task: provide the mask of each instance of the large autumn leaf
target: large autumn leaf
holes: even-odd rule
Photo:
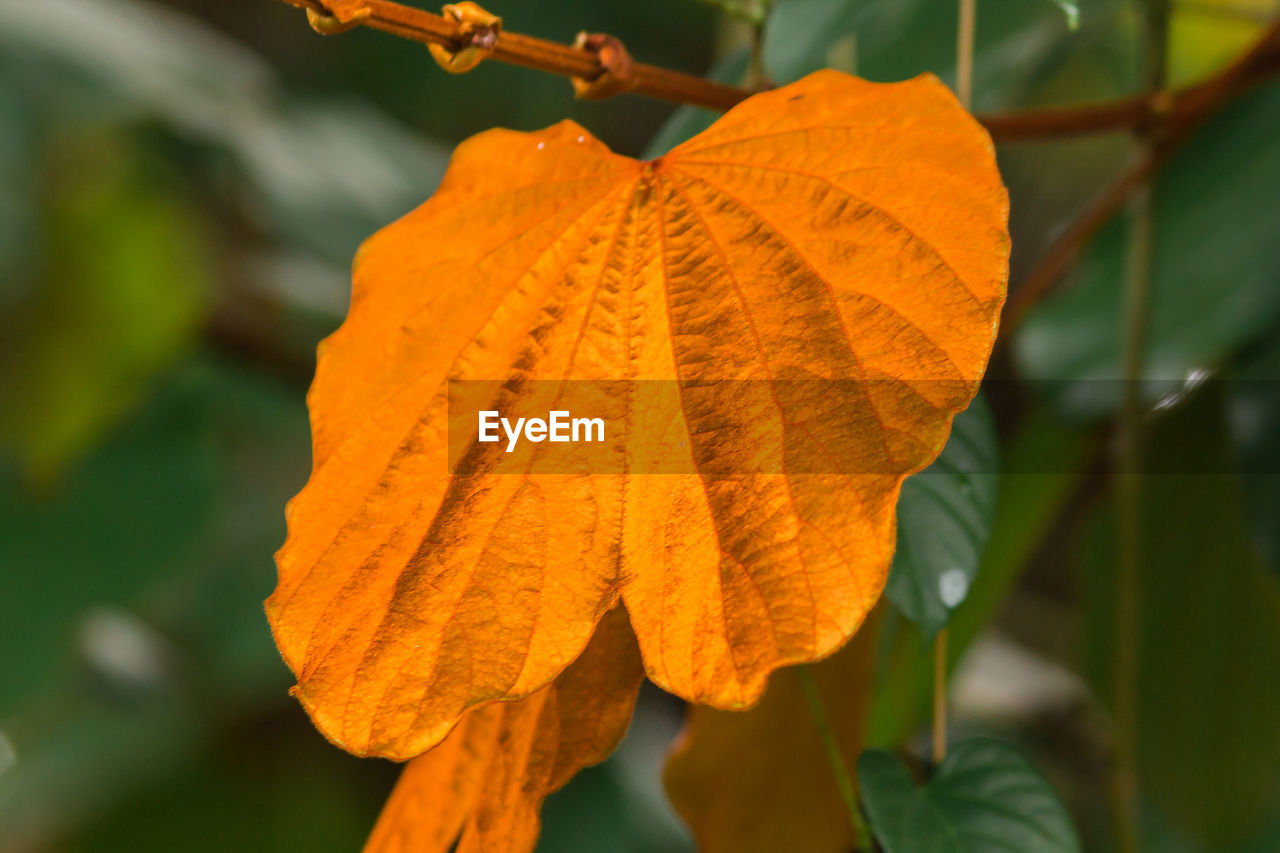
[[[540,828],[539,813],[543,798],[564,785],[580,768],[604,760],[625,733],[643,675],[639,653],[624,611],[620,606],[604,616],[585,652],[552,683],[520,701],[489,704],[469,712],[443,743],[407,765],[365,848],[365,853],[447,853],[458,839],[457,853],[500,849],[516,853],[533,850]]]
[[[988,136],[934,77],[881,86],[831,71],[745,101],[699,135],[651,163],[617,156],[569,121],[538,133],[484,132],[459,146],[437,194],[423,206],[373,237],[357,256],[349,319],[322,347],[311,397],[315,470],[289,509],[289,538],[278,555],[279,585],[267,605],[278,645],[298,679],[297,694],[325,735],[352,752],[408,759],[440,742],[470,707],[528,696],[554,679],[585,647],[599,618],[622,596],[651,679],[687,699],[733,709],[753,703],[774,668],[826,656],[852,634],[882,590],[894,543],[894,508],[902,479],[936,457],[953,417],[972,398],[989,356],[1007,275],[1007,203]],[[515,474],[472,444],[453,470],[448,451],[449,389],[453,380],[498,380],[491,409],[521,413],[540,381],[595,380],[591,412],[623,430],[619,470],[529,474],[546,444],[525,444]],[[857,464],[803,474],[787,468],[799,446]],[[677,390],[659,403],[640,397],[646,381]],[[818,397],[831,417],[812,416]]]

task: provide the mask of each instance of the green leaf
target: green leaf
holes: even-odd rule
[[[957,744],[925,785],[916,787],[906,767],[890,753],[876,750],[865,752],[858,762],[858,775],[871,828],[885,853],[1007,853],[1014,850],[1041,853],[1073,853],[1081,848],[1068,814],[1047,782],[1017,750],[998,740],[976,737]]]
[[[1042,411],[1033,412],[1025,425],[1004,448],[991,531],[976,578],[965,601],[956,610],[949,627],[948,666],[953,669],[973,640],[997,614],[1029,558],[1055,522],[1061,510],[1086,474],[1083,466],[1095,444],[1086,432],[1065,428]],[[894,630],[894,620],[887,618],[882,641],[885,653],[871,711],[867,742],[871,746],[888,747],[900,744],[929,713],[932,694],[933,664],[928,645],[918,630]]]
[[[1280,289],[1276,271],[1280,266],[1280,217],[1275,216],[1274,199],[1280,197],[1280,149],[1272,143],[1280,134],[1280,85],[1273,84],[1241,98],[1186,145],[1161,172],[1154,189],[1154,249],[1144,378],[1151,401],[1178,388],[1198,371],[1220,365],[1232,352],[1270,327],[1280,313]],[[1121,303],[1128,229],[1125,217],[1117,217],[1090,243],[1070,281],[1029,315],[1013,344],[1023,372],[1058,409],[1081,418],[1113,413],[1120,399],[1121,353]]]
[[[875,5],[865,0],[779,0],[766,21],[762,47],[766,72],[771,79],[781,82],[789,82],[823,66],[827,50],[842,37],[853,31]]]
[[[1227,850],[1259,829],[1280,789],[1280,678],[1280,583],[1262,567],[1251,542],[1224,421],[1222,389],[1213,382],[1149,427],[1144,444],[1148,474],[1142,482],[1140,516],[1135,678],[1138,785],[1143,796],[1177,830],[1213,850]],[[1111,703],[1115,652],[1115,519],[1109,511],[1086,534],[1080,554],[1084,564],[1083,637],[1089,675],[1099,696]]]
[[[995,429],[992,414],[981,396],[964,412],[955,418],[949,440],[935,463],[905,481],[898,503],[898,529],[897,546],[886,590],[891,601],[919,627],[925,638],[930,638],[949,622],[953,611],[963,602],[975,577],[990,530],[995,504],[998,466]]]

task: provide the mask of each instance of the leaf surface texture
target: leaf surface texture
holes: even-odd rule
[[[545,687],[582,653],[602,615],[623,600],[651,680],[684,698],[729,709],[756,701],[772,669],[826,656],[852,635],[881,592],[894,547],[894,508],[903,477],[928,465],[944,445],[952,417],[972,399],[990,352],[1007,277],[1007,201],[987,135],[934,77],[876,85],[836,72],[821,72],[743,103],[697,136],[650,163],[617,156],[571,121],[537,133],[489,130],[461,144],[435,197],[367,242],[357,257],[349,319],[322,345],[311,395],[314,465],[311,480],[289,507],[289,538],[277,556],[279,584],[267,607],[279,647],[298,679],[297,694],[325,735],[352,752],[410,759],[442,741],[468,710],[492,701],[525,698]],[[592,415],[625,426],[621,471],[534,472],[545,444],[524,444],[514,456],[528,474],[496,471],[494,457],[469,453],[450,466],[448,388],[457,380],[499,380],[494,407],[510,417],[540,414],[528,389],[546,383],[593,382]],[[679,392],[649,401],[641,390],[664,384]],[[684,456],[676,473],[650,473],[670,464],[671,447]]]

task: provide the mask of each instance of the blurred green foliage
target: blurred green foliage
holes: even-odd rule
[[[1274,327],[1255,346],[1242,352],[1228,375],[1234,380],[1227,404],[1228,428],[1234,445],[1237,449],[1239,469],[1247,473],[1241,483],[1252,533],[1264,559],[1274,571],[1280,572],[1280,473],[1280,394],[1275,394],[1275,384],[1280,375],[1280,327]]]
[[[14,444],[21,460],[38,480],[55,478],[57,468],[94,441],[104,425],[135,404],[159,369],[171,362],[192,336],[214,287],[213,259],[198,212],[184,199],[174,178],[146,169],[138,153],[122,140],[98,133],[58,138],[56,150],[43,152],[47,171],[40,262],[43,285],[6,318],[0,365],[6,373],[1,380],[21,405],[7,406],[0,414],[0,437]]]
[[[626,97],[599,103],[574,102],[564,80],[491,62],[457,78],[439,71],[421,47],[370,31],[320,39],[297,11],[273,0],[0,0],[0,850],[350,850],[358,848],[396,774],[391,764],[354,759],[324,743],[286,692],[291,679],[272,645],[260,604],[275,583],[271,555],[284,538],[283,506],[310,470],[305,395],[315,345],[344,315],[349,262],[361,240],[430,195],[459,139],[495,125],[531,130],[571,116],[622,153],[658,155],[711,123],[714,113]],[[1146,512],[1139,693],[1145,836],[1150,850],[1262,853],[1280,838],[1276,681],[1280,566],[1280,269],[1274,200],[1280,198],[1279,89],[1274,82],[1245,96],[1207,124],[1169,164],[1156,186],[1156,254],[1147,374],[1170,381],[1146,458],[1174,474],[1150,478]],[[927,635],[948,624],[952,669],[994,624],[1041,657],[1090,679],[1093,698],[1052,721],[957,721],[1019,740],[1071,804],[1089,849],[1107,849],[1103,809],[1113,527],[1108,517],[1106,416],[1113,412],[1127,223],[1117,217],[1085,251],[1077,270],[996,356],[982,407],[964,414],[937,468],[905,485],[896,603],[882,624],[868,743],[908,751],[927,716],[932,665]],[[740,83],[749,73],[752,20],[768,5],[759,45],[764,74],[780,83],[827,64],[880,80],[954,72],[956,4],[906,0],[777,0],[773,3],[714,3],[491,0],[511,30],[568,42],[580,29],[618,34],[638,59]],[[980,0],[975,61],[976,106],[991,110],[1104,99],[1131,92],[1139,82],[1138,0],[1084,0],[1076,29],[1055,1]],[[689,849],[658,788],[658,764],[680,717],[676,704],[648,694],[619,753],[548,801],[544,850],[649,851]],[[998,153],[1012,196],[1014,287],[1053,238],[1133,152],[1128,137],[1004,145]],[[1181,83],[1222,67],[1278,8],[1269,0],[1175,3],[1171,77]],[[942,602],[940,578],[959,569],[967,593],[955,608]],[[1226,376],[1225,387],[1187,391],[1191,374]]]
[[[1280,588],[1262,566],[1246,526],[1239,478],[1231,472],[1221,389],[1214,386],[1195,393],[1187,403],[1152,423],[1145,453],[1169,463],[1168,470],[1147,477],[1142,491],[1140,596],[1138,601],[1136,701],[1139,720],[1137,756],[1146,794],[1166,822],[1213,850],[1231,850],[1255,836],[1280,809],[1280,725],[1280,616]],[[1086,657],[1096,693],[1110,703],[1116,628],[1107,618],[1115,569],[1114,520],[1105,516],[1084,534],[1080,555],[1085,571]]]
[[[1280,218],[1274,215],[1274,199],[1280,196],[1280,163],[1273,140],[1280,134],[1280,86],[1271,84],[1241,98],[1179,151],[1161,173],[1153,188],[1156,204],[1153,285],[1145,358],[1145,389],[1151,402],[1178,389],[1193,373],[1222,367],[1232,353],[1272,329],[1280,315],[1280,294],[1275,270],[1280,269]],[[1023,372],[1050,393],[1067,415],[1106,414],[1119,404],[1119,383],[1104,381],[1121,375],[1121,289],[1116,284],[1125,278],[1128,228],[1123,217],[1115,219],[1090,245],[1068,284],[1030,316],[1016,343]]]

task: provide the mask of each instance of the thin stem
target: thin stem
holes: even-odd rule
[[[794,668],[816,729],[822,742],[827,759],[854,830],[858,851],[871,851],[871,834],[859,808],[853,780],[829,719],[819,691],[808,665],[801,665]]]
[[[957,96],[962,104],[968,109],[972,106],[973,55],[976,24],[976,0],[959,0],[959,18],[957,30],[957,57],[956,88]]]
[[[1235,65],[1205,82],[1163,95],[1159,101],[1145,94],[1106,103],[977,116],[996,141],[1022,141],[1121,131],[1149,125],[1155,116],[1165,116],[1171,125],[1195,121],[1203,110],[1210,109],[1280,71],[1280,41],[1274,25],[1251,54],[1249,62]],[[729,109],[755,92],[751,89],[732,86],[638,62],[632,66],[632,92],[664,100],[721,110]],[[595,55],[562,44],[502,30],[493,47],[492,59],[564,76],[592,80],[604,71]],[[359,24],[422,43],[459,47],[459,24],[442,16],[385,0],[361,0],[372,13]],[[327,14],[331,0],[279,0],[297,7]]]
[[[1132,224],[1129,236],[1129,260],[1123,311],[1123,399],[1120,413],[1117,470],[1118,529],[1115,605],[1116,654],[1113,691],[1115,738],[1115,761],[1112,790],[1117,848],[1121,853],[1134,853],[1138,850],[1136,745],[1137,731],[1136,677],[1138,664],[1139,595],[1144,558],[1142,543],[1142,500],[1143,494],[1142,445],[1143,398],[1141,391],[1149,316],[1152,263],[1153,221],[1152,185],[1147,180],[1134,197]],[[1170,10],[1168,0],[1146,0],[1145,31],[1148,88],[1157,97],[1166,83],[1168,30]],[[1139,143],[1143,156],[1154,158],[1163,128],[1156,124],[1143,130]]]
[[[752,90],[762,89],[766,82],[766,75],[763,54],[763,21],[751,24],[751,36],[750,57],[746,79],[747,89]]]
[[[946,756],[947,748],[947,701],[948,637],[947,630],[944,626],[933,638],[933,706],[932,759],[935,766],[942,763]],[[976,29],[976,0],[959,0],[957,36],[957,56],[956,85],[957,97],[967,110],[972,107],[974,42]]]
[[[1171,12],[1170,0],[1146,0],[1144,21],[1145,25],[1146,57],[1146,81],[1149,92],[1154,95],[1163,90],[1167,82],[1168,37]]]
[[[1141,397],[1139,392],[1150,280],[1151,195],[1149,187],[1142,188],[1134,199],[1124,317],[1125,343],[1124,396],[1120,417],[1117,474],[1118,532],[1114,622],[1116,639],[1113,695],[1114,754],[1112,794],[1117,850],[1121,853],[1134,853],[1138,848],[1136,805],[1137,777],[1135,760],[1137,719],[1135,687],[1137,660],[1138,600],[1142,562],[1141,529],[1142,478],[1141,473]]]
[[[933,720],[932,761],[936,767],[945,759],[947,751],[947,655],[948,638],[947,629],[943,627],[935,637],[933,647]]]

